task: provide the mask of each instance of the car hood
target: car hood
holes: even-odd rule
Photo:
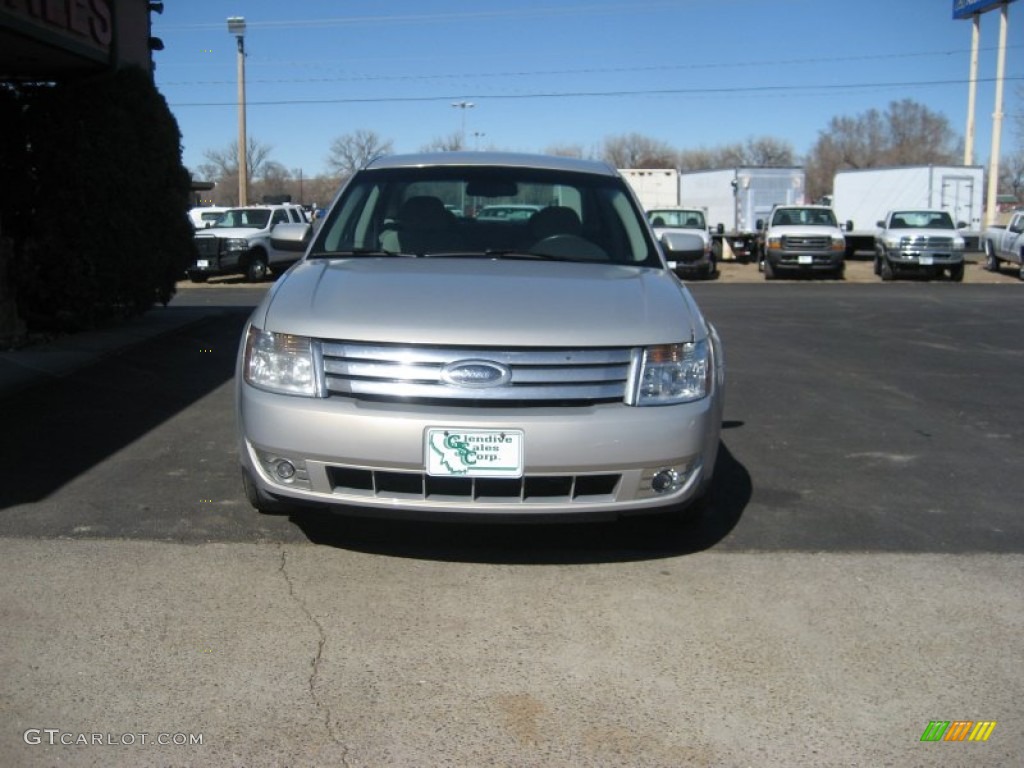
[[[685,341],[706,335],[697,309],[687,289],[667,270],[601,264],[449,258],[363,258],[303,261],[279,279],[253,316],[253,323],[267,330],[321,338],[346,339],[387,343],[501,346],[632,346]]]
[[[837,227],[818,225],[777,225],[771,227],[771,235],[775,236],[798,235],[843,236],[843,231]]]
[[[261,229],[243,227],[237,228],[211,228],[198,229],[195,234],[196,237],[240,238],[249,238],[260,235],[262,231]]]

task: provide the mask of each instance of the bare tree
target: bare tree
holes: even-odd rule
[[[260,201],[266,196],[292,195],[292,200],[296,199],[291,187],[292,174],[283,164],[272,161],[266,161],[261,170],[260,179],[253,184],[251,196],[253,200]]]
[[[585,153],[583,147],[578,144],[554,144],[545,148],[544,153],[550,155],[555,156],[577,158],[585,158]]]
[[[436,138],[421,147],[421,151],[426,152],[432,152],[459,151],[465,149],[464,137],[459,130],[445,137]]]
[[[909,99],[891,102],[885,113],[873,109],[854,117],[844,116],[834,117],[826,130],[821,131],[807,158],[806,165],[808,195],[813,199],[830,192],[835,171],[844,168],[864,168],[894,165],[947,164],[957,163],[958,137],[950,126],[947,118]]]
[[[1003,157],[1000,162],[998,188],[1002,194],[1012,194],[1016,200],[1016,205],[1024,204],[1024,149],[1013,154]]]
[[[682,170],[687,171],[697,171],[717,168],[717,155],[715,150],[702,147],[703,148],[683,150],[678,153],[677,158],[677,167]]]
[[[626,135],[614,136],[606,139],[601,153],[603,159],[615,168],[676,168],[677,152],[665,142],[635,133]]]
[[[380,155],[389,153],[393,151],[393,141],[384,139],[372,130],[360,129],[351,133],[345,134],[336,138],[332,141],[327,159],[327,164],[330,171],[336,177],[346,178],[354,173],[372,159]]]
[[[678,167],[683,170],[704,170],[736,167],[740,166],[773,167],[791,166],[796,164],[796,157],[792,146],[784,140],[772,137],[748,138],[745,143],[735,143],[713,148],[701,148],[694,150],[685,150],[678,153],[677,158]]]
[[[238,184],[238,142],[236,141],[223,150],[208,150],[203,154],[207,162],[198,166],[197,171],[202,178],[216,182],[215,199],[218,203],[232,205],[238,204],[237,188]],[[246,157],[249,185],[254,179],[261,178],[273,147],[262,143],[252,137],[248,137]]]
[[[795,152],[791,144],[783,140],[766,136],[748,139],[745,146],[746,154],[746,160],[744,164],[757,167],[783,167],[797,165]]]

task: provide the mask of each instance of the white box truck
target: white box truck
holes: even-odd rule
[[[679,205],[679,172],[674,169],[619,169],[620,173],[630,185],[645,212],[657,208],[671,207]]]
[[[969,250],[977,249],[982,226],[983,206],[984,170],[982,166],[915,165],[859,169],[845,169],[837,171],[833,181],[832,206],[839,221],[850,225],[846,237],[848,257],[859,251],[874,251],[877,222],[884,219],[889,211],[896,209],[939,209],[947,211],[956,223],[965,222],[963,233]]]
[[[775,205],[799,205],[805,203],[805,170],[801,167],[762,167],[745,166],[725,169],[685,172],[679,175],[679,195],[680,205],[705,209],[716,243],[716,252],[721,260],[737,260],[745,262],[757,256],[758,221],[766,219]]]

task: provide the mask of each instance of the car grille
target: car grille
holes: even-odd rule
[[[216,237],[207,236],[194,238],[197,251],[201,258],[209,258],[218,256],[220,239]]]
[[[952,250],[953,238],[942,236],[906,236],[901,238],[900,243],[900,248],[909,250],[918,249]]]
[[[783,250],[828,249],[831,247],[831,238],[827,236],[813,236],[787,235],[782,238]]]
[[[437,501],[502,503],[519,504],[560,502],[565,503],[579,503],[614,500],[621,478],[620,474],[529,476],[509,478],[434,477],[418,472],[399,472],[340,467],[327,467],[327,474],[334,492],[351,496],[381,499],[406,500],[416,499]]]
[[[558,404],[581,405],[624,400],[634,361],[634,351],[629,348],[595,348],[493,349],[396,345],[372,345],[324,340],[318,345],[326,391],[333,396],[404,402],[439,402],[483,406],[533,404]],[[505,385],[487,387],[468,387],[447,383],[442,375],[446,365],[469,360],[496,363],[507,368],[511,376]]]

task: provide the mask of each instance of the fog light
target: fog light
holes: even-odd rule
[[[683,483],[683,479],[676,470],[671,468],[661,470],[654,475],[651,481],[651,487],[654,492],[658,494],[663,494],[675,491],[682,487]]]
[[[276,463],[274,470],[277,478],[283,481],[289,481],[296,475],[296,467],[289,460],[281,460]]]

